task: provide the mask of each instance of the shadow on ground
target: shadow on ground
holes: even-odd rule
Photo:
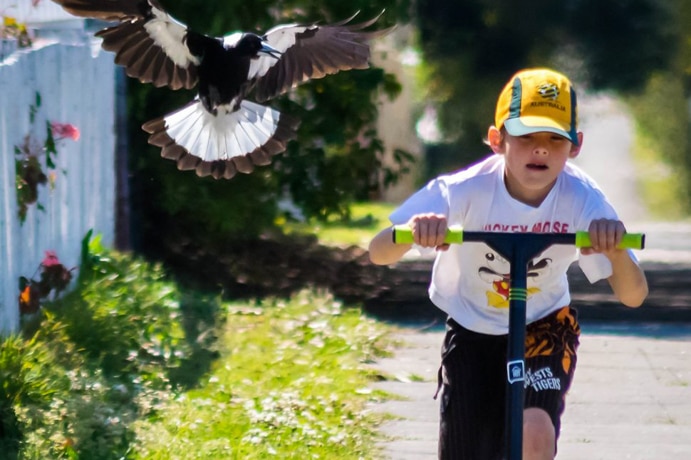
[[[176,250],[165,263],[172,268],[179,282],[192,288],[215,292],[221,291],[225,299],[254,299],[268,296],[287,297],[304,288],[327,289],[346,303],[361,305],[368,314],[387,322],[444,325],[444,315],[426,298],[432,262],[428,260],[403,261],[389,268],[370,264],[366,250],[359,247],[336,248],[319,245],[314,238],[272,237],[253,241],[237,242],[209,249],[196,246],[193,239],[178,245]],[[581,321],[684,322],[691,323],[691,263],[679,264],[648,263],[643,263],[650,286],[650,294],[643,306],[637,309],[631,309],[619,304],[613,296],[606,281],[590,284],[576,265],[569,272],[574,306],[578,309]]]

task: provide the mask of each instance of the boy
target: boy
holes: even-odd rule
[[[523,459],[554,459],[565,397],[573,377],[580,331],[575,310],[571,309],[566,271],[575,258],[591,283],[606,278],[619,301],[630,307],[640,306],[648,294],[647,280],[631,251],[616,249],[626,229],[594,181],[566,160],[578,156],[584,136],[577,129],[576,93],[567,77],[550,69],[526,69],[515,74],[501,92],[496,106],[495,125],[489,128],[487,142],[495,154],[463,170],[435,178],[396,209],[389,218],[393,224],[409,224],[417,246],[437,249],[429,292],[432,302],[448,315],[446,337],[442,346],[439,459],[501,459],[505,450],[505,374],[509,303],[505,290],[510,271],[508,262],[482,242],[448,246],[442,242],[449,226],[458,225],[469,231],[571,232],[588,229],[594,247],[578,250],[568,245],[553,245],[529,263],[526,342],[526,380],[523,439]],[[389,227],[376,234],[369,246],[370,260],[376,264],[395,264],[412,246],[393,244]]]

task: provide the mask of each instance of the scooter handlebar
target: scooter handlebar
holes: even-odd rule
[[[620,249],[644,249],[645,245],[645,234],[639,233],[625,233],[619,246]],[[393,241],[397,244],[410,244],[414,243],[412,229],[406,225],[397,225],[393,227]],[[463,228],[455,227],[449,228],[444,242],[448,244],[462,244],[466,239],[464,236],[476,235],[482,232],[464,232]],[[579,248],[591,247],[591,241],[588,231],[579,231],[569,234],[560,234],[564,237],[574,238],[572,244]],[[478,242],[478,239],[473,240]]]

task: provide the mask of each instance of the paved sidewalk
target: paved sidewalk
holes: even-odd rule
[[[563,418],[558,460],[606,459],[661,460],[676,458],[691,458],[691,324],[657,323],[606,323],[584,322],[575,380],[567,400],[567,407]],[[375,387],[400,396],[401,400],[392,400],[376,406],[375,410],[386,412],[400,417],[383,425],[381,431],[392,439],[382,444],[385,458],[393,460],[417,460],[436,459],[438,404],[432,397],[436,389],[436,375],[443,332],[440,327],[427,331],[412,326],[402,329],[398,336],[402,343],[395,356],[377,362],[377,368],[395,379],[376,383]]]

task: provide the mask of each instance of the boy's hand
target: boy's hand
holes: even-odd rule
[[[414,243],[422,247],[434,247],[438,250],[446,251],[449,247],[449,244],[445,244],[444,241],[448,229],[447,218],[443,215],[429,213],[431,214],[419,214],[414,216],[409,220],[408,224],[412,230]]]
[[[621,243],[622,237],[626,231],[624,224],[620,221],[612,219],[603,219],[592,220],[588,230],[592,245],[590,248],[582,248],[581,253],[586,254],[601,253],[609,257],[623,250],[616,247]]]

